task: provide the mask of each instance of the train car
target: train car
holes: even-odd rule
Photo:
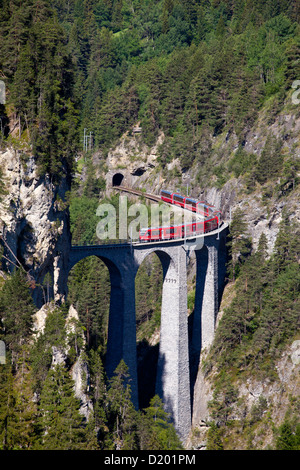
[[[143,228],[140,230],[139,239],[141,241],[148,242],[153,241],[157,241],[161,240],[162,236],[161,234],[162,232],[162,228],[158,227],[159,228]]]
[[[173,203],[173,193],[169,191],[165,190],[161,190],[161,199],[164,201],[169,203]]]
[[[189,197],[186,197],[185,200],[185,209],[195,212],[196,212],[197,202],[198,201],[194,199]]]
[[[140,230],[139,237],[139,241],[144,242],[175,239],[183,237],[184,231],[184,225],[177,226],[172,226],[152,228],[144,228]]]
[[[180,207],[184,208],[185,206],[185,197],[177,193],[174,193],[172,197],[173,201],[173,205],[174,204]]]
[[[199,222],[195,222],[185,225],[172,226],[152,228],[145,228],[140,230],[139,241],[142,242],[151,242],[156,241],[177,239],[187,237],[191,237],[196,236],[216,230],[219,226],[219,218],[217,214],[212,217],[208,218],[203,221]]]
[[[211,217],[213,218],[208,218],[208,219],[204,221],[204,231],[205,233],[210,232],[217,229],[219,225],[218,217]]]
[[[203,233],[204,233],[204,222],[202,221],[200,222],[196,222],[189,224],[187,224],[184,228],[184,233],[185,237],[191,237],[199,235]]]
[[[162,230],[162,239],[165,240],[173,239],[182,238],[184,231],[184,225],[179,225],[177,226],[163,227]]]
[[[208,217],[209,215],[209,208],[206,203],[198,202],[197,201],[196,209],[196,213],[201,215],[205,217]]]
[[[170,203],[202,215],[205,219],[202,221],[194,221],[185,225],[181,225],[141,229],[139,237],[140,242],[146,242],[176,239],[180,238],[197,236],[201,234],[210,232],[219,228],[222,217],[221,212],[211,205],[203,201],[198,201],[194,198],[182,196],[178,193],[172,193],[171,191],[161,190],[161,199],[166,202]]]
[[[217,217],[218,221],[219,226],[220,225],[222,218],[222,214],[220,210],[216,210],[213,212],[213,216],[216,217]]]

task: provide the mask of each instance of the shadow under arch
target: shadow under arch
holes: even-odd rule
[[[160,258],[156,252],[152,252],[147,254],[139,265],[135,278],[136,327],[137,343],[137,368],[138,386],[139,404],[141,409],[147,408],[155,394],[155,390],[157,370],[157,365],[159,353],[159,336],[161,309],[164,269],[170,261],[167,257],[160,254],[163,258],[164,262],[162,263]]]
[[[194,389],[197,377],[200,361],[200,354],[202,346],[202,307],[204,295],[205,282],[208,265],[208,251],[206,246],[204,245],[201,249],[194,252],[195,256],[195,268],[196,272],[195,277],[195,293],[194,308],[189,323],[189,347],[190,369],[190,380],[192,407],[193,409],[193,403]]]
[[[73,303],[80,298],[84,297],[87,304],[92,305],[95,311],[85,313],[89,316],[85,320],[85,325],[87,332],[87,338],[88,348],[93,346],[97,348],[100,344],[96,341],[90,341],[89,323],[91,313],[100,315],[102,313],[104,317],[101,322],[99,318],[95,319],[97,324],[95,328],[103,327],[103,331],[100,332],[102,337],[101,345],[103,346],[103,358],[106,370],[108,376],[112,376],[122,357],[123,318],[122,314],[124,298],[123,297],[121,273],[115,263],[107,257],[93,254],[80,258],[70,267],[68,275],[68,302]],[[70,287],[70,277],[75,277],[74,283],[78,282],[78,277],[82,277],[79,281],[79,288],[81,291],[78,295],[74,295],[74,288]],[[104,291],[100,292],[101,283],[105,285]],[[80,271],[76,274],[76,268]],[[94,284],[90,287],[88,283]],[[75,270],[75,274],[71,272]]]
[[[139,404],[141,408],[147,407],[152,397],[157,393],[161,395],[157,389],[157,377],[159,373],[159,369],[163,368],[163,360],[160,356],[159,348],[160,346],[159,335],[161,315],[162,301],[165,277],[175,268],[175,264],[171,254],[159,248],[152,248],[139,254],[138,269],[135,278],[136,306],[137,326],[137,358]],[[139,299],[136,297],[144,286],[143,296],[148,293],[150,289],[155,290],[156,298],[159,298],[156,312],[156,318],[148,330],[145,335],[139,334]],[[149,268],[149,278],[147,281],[147,285],[140,287],[139,284],[142,271],[149,261],[152,265],[152,272]],[[151,326],[159,337],[150,342],[151,335]],[[151,304],[150,296],[147,296],[147,302]]]

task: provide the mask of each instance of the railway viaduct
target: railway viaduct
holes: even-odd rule
[[[127,364],[131,378],[132,400],[138,408],[138,394],[135,304],[135,279],[139,266],[150,253],[156,253],[162,263],[163,281],[159,354],[157,366],[156,393],[162,398],[166,411],[170,413],[177,431],[182,440],[186,438],[191,426],[192,402],[192,381],[190,363],[192,358],[194,364],[199,362],[201,349],[208,347],[212,343],[221,291],[225,276],[226,238],[228,225],[223,224],[218,230],[198,236],[192,240],[186,239],[139,244],[120,244],[84,246],[72,246],[69,257],[69,270],[83,258],[94,255],[101,259],[109,269],[111,286],[106,367],[107,375],[111,376],[122,358]],[[187,306],[187,261],[193,250],[195,254],[196,264],[196,292],[192,331],[189,342]]]

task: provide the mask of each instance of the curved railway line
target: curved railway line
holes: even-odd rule
[[[112,188],[121,191],[127,192],[134,195],[146,198],[153,201],[171,206],[174,211],[179,210],[183,213],[193,214],[194,219],[177,224],[144,228],[140,230],[139,243],[152,242],[168,240],[168,241],[182,239],[198,237],[196,236],[214,232],[218,233],[220,228],[224,225],[220,211],[213,206],[203,201],[198,201],[189,197],[182,196],[178,193],[171,193],[170,191],[162,190],[160,196],[153,195],[139,190],[120,185],[113,185]]]
[[[186,243],[197,244],[197,240],[209,235],[209,236],[218,235],[220,231],[224,230],[229,225],[222,220],[220,224],[217,228],[208,232],[203,232],[196,234],[190,234],[190,236],[186,236],[182,237],[158,240],[153,240],[148,242],[147,245],[154,245],[164,243],[170,243],[179,242]],[[166,204],[170,206],[175,210],[175,209],[186,211],[190,213],[190,210],[184,209],[162,200],[161,197],[138,190],[119,185],[117,186],[111,186],[111,189],[115,189],[121,191],[127,192],[137,196],[144,197],[150,200],[160,203]],[[117,247],[122,247],[126,248],[130,243],[130,245],[139,246],[145,245],[145,241],[139,240],[128,242],[114,243],[110,244],[102,243],[105,248],[109,248],[113,249]],[[100,244],[88,244],[86,245],[72,245],[74,250],[82,250],[88,248],[98,248]],[[202,220],[204,219],[202,215],[194,213],[194,217]]]
[[[129,188],[119,185],[117,186],[112,186],[112,189],[114,189],[126,192],[139,196],[144,197],[151,200],[158,202],[162,202],[161,198],[160,196],[156,196],[152,194],[146,193],[135,189]]]
[[[160,203],[162,203],[172,207],[174,210],[178,210],[187,211],[190,215],[190,211],[184,208],[180,208],[180,207],[170,203],[162,200],[160,195],[158,196],[138,190],[119,185],[117,186],[113,186],[110,188],[130,193],[137,196],[144,197],[147,199]],[[194,216],[202,220],[203,218],[200,214],[194,213]]]

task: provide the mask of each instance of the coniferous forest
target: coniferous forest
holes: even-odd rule
[[[300,79],[300,6],[298,0],[51,0],[0,0],[0,79],[6,83],[6,104],[0,104],[0,150],[10,146],[22,151],[25,166],[29,147],[41,176],[47,174],[57,186],[64,177],[71,183],[66,206],[70,213],[70,226],[73,244],[95,242],[96,209],[105,187],[105,178],[96,176],[90,159],[85,162],[86,179],[77,179],[78,166],[76,156],[82,152],[84,128],[93,134],[93,152],[101,152],[101,168],[105,172],[105,158],[121,136],[139,122],[142,142],[151,148],[163,132],[164,139],[158,150],[158,161],[161,169],[177,158],[183,171],[195,168],[199,185],[213,177],[218,189],[233,175],[242,180],[248,195],[258,183],[265,199],[287,187],[290,192],[299,190],[300,162],[294,153],[285,154],[285,141],[270,135],[259,158],[243,149],[246,136],[267,103],[268,122],[272,123],[283,106],[294,82]],[[90,257],[73,267],[69,280],[67,304],[52,306],[42,334],[34,336],[32,315],[36,312],[24,270],[20,268],[0,279],[0,338],[6,345],[6,364],[0,364],[0,450],[181,450],[182,445],[160,399],[150,387],[149,396],[141,397],[142,409],[138,412],[132,404],[127,365],[121,361],[111,381],[107,379],[103,366],[107,336],[110,284],[108,271],[100,260]],[[206,446],[208,450],[224,449],[233,426],[230,413],[239,400],[231,377],[254,375],[262,380],[276,378],[276,361],[287,343],[299,335],[300,317],[299,225],[288,211],[284,211],[273,254],[268,254],[264,235],[254,251],[243,214],[237,210],[232,217],[228,247],[227,281],[234,285],[235,295],[220,320],[213,346],[205,360],[204,369],[207,376],[214,369],[214,395],[210,403],[211,421]],[[160,323],[162,268],[156,256],[141,266],[137,277],[136,296],[138,352],[144,355],[147,342]],[[274,436],[272,448],[278,450],[300,450],[300,400],[291,396],[289,413],[282,424],[267,422]],[[80,400],[74,396],[74,383],[69,373],[79,357],[90,374],[84,392],[92,405],[89,420],[79,412]],[[212,162],[212,140],[224,133],[237,136],[238,150],[228,162]],[[240,419],[239,433],[246,435],[250,450],[256,425],[267,417],[267,403],[261,398],[260,405],[251,410],[251,419]],[[70,327],[66,321],[70,304],[76,307],[80,319]],[[53,350],[65,355],[64,365],[53,366]],[[0,167],[0,201],[5,192],[5,181]],[[51,280],[43,285],[46,300]],[[189,309],[193,309],[193,290],[189,295]],[[109,200],[117,206],[117,197]]]

